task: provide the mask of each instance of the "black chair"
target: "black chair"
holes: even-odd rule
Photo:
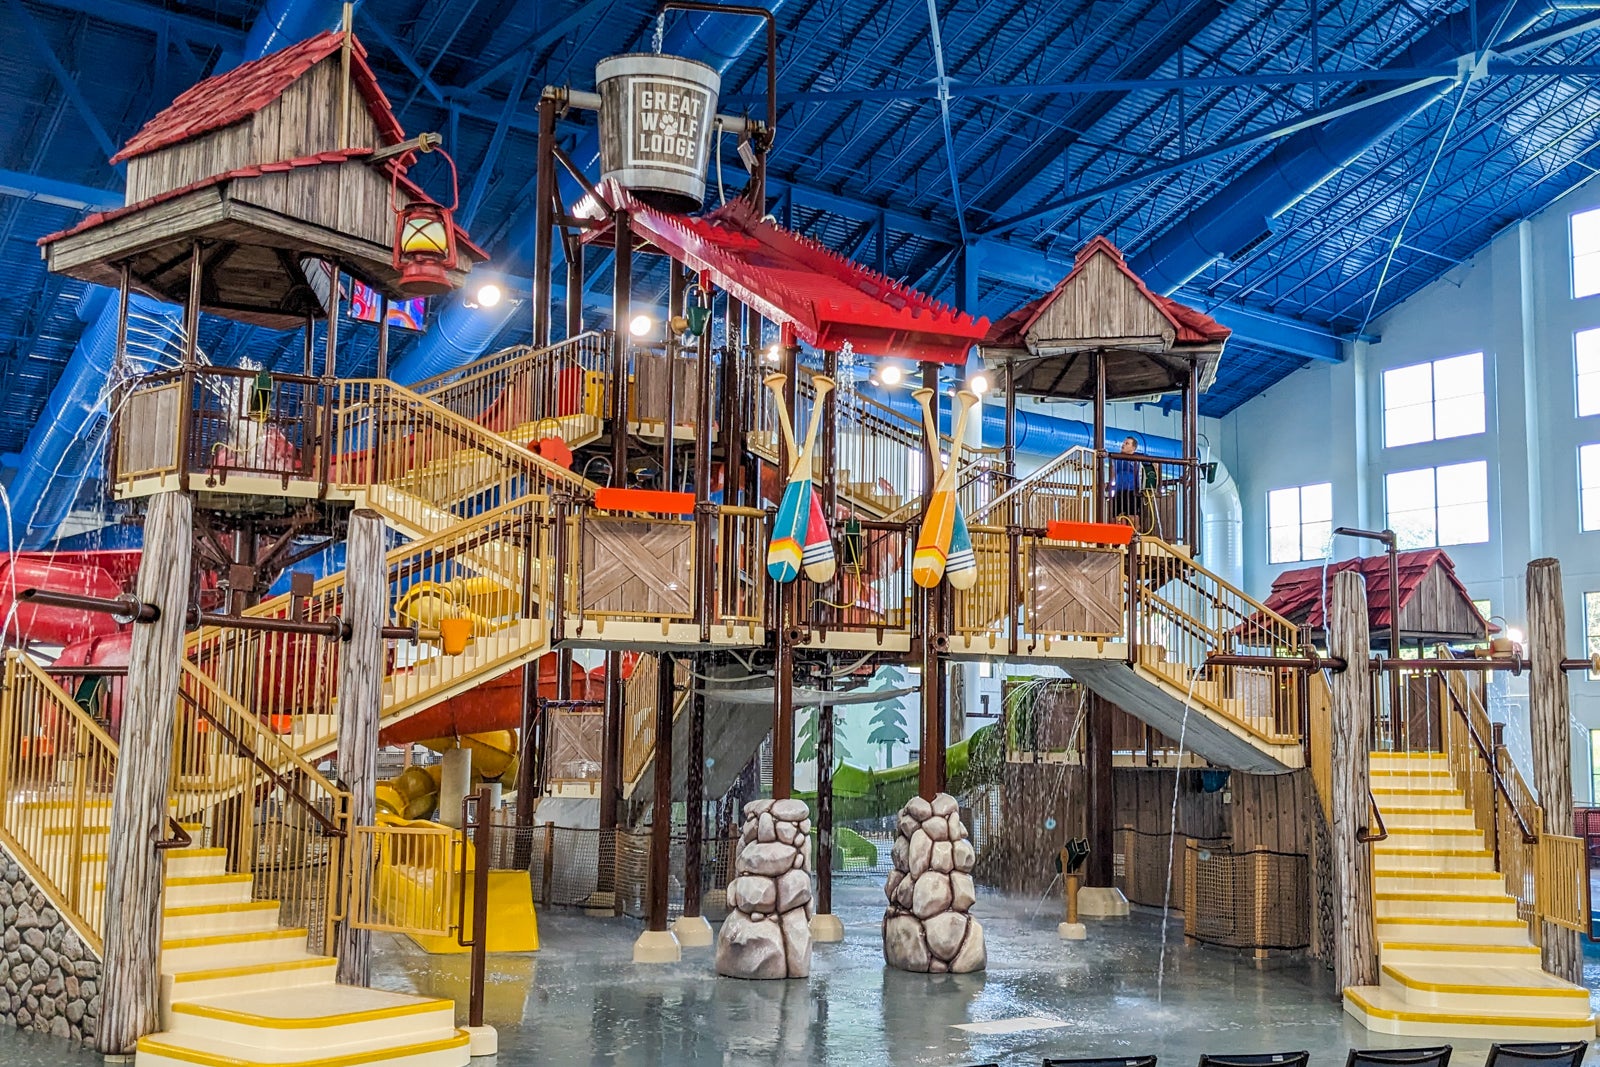
[[[1351,1049],[1347,1059],[1346,1067],[1448,1067],[1453,1046],[1445,1046],[1399,1049],[1375,1049],[1363,1050]]]
[[[1294,1052],[1232,1055],[1234,1054],[1218,1055],[1202,1054],[1199,1060],[1199,1067],[1307,1067],[1309,1059],[1309,1051],[1302,1050]]]
[[[1101,1057],[1076,1059],[1064,1058],[1046,1058],[1043,1062],[1043,1067],[1155,1067],[1158,1059],[1154,1054],[1128,1057]]]
[[[1588,1049],[1587,1041],[1569,1042],[1492,1044],[1484,1067],[1579,1067]]]

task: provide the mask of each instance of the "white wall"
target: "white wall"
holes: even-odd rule
[[[1488,248],[1374,324],[1375,343],[1347,343],[1345,363],[1308,365],[1231,413],[1224,422],[1224,457],[1240,485],[1245,515],[1246,588],[1263,596],[1277,572],[1306,564],[1268,565],[1266,495],[1271,489],[1322,481],[1333,483],[1334,523],[1381,529],[1385,525],[1384,474],[1390,472],[1483,458],[1489,469],[1490,542],[1445,547],[1474,597],[1491,599],[1493,612],[1525,633],[1524,568],[1529,559],[1553,555],[1561,560],[1567,597],[1568,655],[1585,652],[1582,593],[1600,590],[1600,534],[1579,531],[1577,453],[1579,444],[1600,441],[1600,417],[1576,418],[1573,336],[1575,330],[1600,326],[1600,297],[1571,300],[1568,215],[1600,205],[1600,183],[1591,182],[1550,209],[1503,232]],[[1486,434],[1387,449],[1382,440],[1382,375],[1386,369],[1477,351],[1485,354]],[[1600,726],[1600,685],[1573,675],[1574,785],[1580,799],[1589,799],[1588,728]],[[1525,678],[1500,687],[1513,750],[1525,747]],[[1377,549],[1336,538],[1333,554],[1340,559]]]

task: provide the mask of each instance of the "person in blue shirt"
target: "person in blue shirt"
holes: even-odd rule
[[[1112,515],[1114,521],[1125,516],[1132,518],[1137,527],[1140,512],[1139,501],[1144,464],[1135,459],[1119,458],[1112,460]],[[1122,441],[1120,453],[1123,457],[1138,453],[1138,441],[1129,435]]]

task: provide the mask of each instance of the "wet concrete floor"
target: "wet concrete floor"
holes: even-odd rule
[[[1064,943],[1055,936],[1057,897],[1041,903],[983,896],[976,911],[985,924],[990,966],[984,975],[920,977],[884,968],[877,934],[883,899],[876,878],[850,876],[836,883],[836,910],[846,924],[845,944],[817,946],[810,981],[743,982],[715,977],[710,949],[692,951],[676,966],[641,967],[631,964],[631,946],[641,924],[555,911],[540,916],[543,950],[531,956],[491,956],[485,1014],[500,1033],[500,1054],[477,1067],[559,1067],[606,1064],[720,1067],[759,1065],[825,1067],[917,1067],[996,1063],[1006,1067],[1037,1067],[1046,1056],[1158,1054],[1164,1067],[1191,1067],[1201,1053],[1310,1050],[1313,1067],[1341,1067],[1350,1047],[1404,1047],[1428,1042],[1369,1034],[1339,1009],[1330,972],[1311,961],[1291,961],[1264,971],[1228,952],[1184,945],[1180,915],[1168,924],[1165,977],[1158,994],[1161,916],[1141,909],[1128,919],[1090,921],[1088,942]],[[404,939],[376,934],[375,985],[457,1000],[459,1021],[466,1020],[467,956],[427,956]],[[0,1066],[35,1067],[99,1062],[55,1038],[0,1031]],[[1488,1043],[1456,1041],[1453,1065],[1481,1066]],[[954,1028],[963,1023],[991,1023],[1003,1033],[974,1033]],[[1600,984],[1600,955],[1585,967],[1590,988]],[[1016,1030],[1028,1018],[1061,1024],[1047,1029]]]
[[[1056,938],[1059,898],[1038,902],[982,897],[975,912],[985,925],[989,956],[987,973],[962,976],[911,975],[884,967],[878,933],[883,898],[876,878],[848,877],[836,882],[835,909],[846,925],[844,944],[816,946],[810,981],[744,982],[716,977],[710,949],[693,950],[677,965],[645,967],[630,963],[639,923],[558,912],[541,915],[542,951],[531,957],[491,957],[485,1019],[500,1031],[498,1066],[617,1064],[724,1067],[760,1064],[856,1067],[986,1064],[1038,1067],[1043,1058],[1156,1053],[1164,1064],[1194,1065],[1201,1054],[1310,1050],[1314,1067],[1342,1066],[1350,1047],[1406,1047],[1429,1042],[1370,1034],[1341,1011],[1330,972],[1310,960],[1288,961],[1263,971],[1230,952],[1184,945],[1180,915],[1170,919],[1164,982],[1158,992],[1161,914],[1142,910],[1126,919],[1090,921],[1088,942],[1068,943]],[[375,975],[388,987],[457,999],[465,1012],[466,959],[425,956],[398,939],[384,939]],[[1048,1029],[972,1034],[955,1024],[994,1023],[1002,1031],[1027,1018],[1060,1023]],[[1453,1064],[1478,1067],[1488,1043],[1457,1041]]]

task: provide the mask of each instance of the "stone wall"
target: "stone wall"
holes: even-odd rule
[[[88,1044],[93,1043],[101,1005],[101,963],[7,851],[0,847],[0,945],[5,967],[4,994],[0,1007],[6,1024]]]

